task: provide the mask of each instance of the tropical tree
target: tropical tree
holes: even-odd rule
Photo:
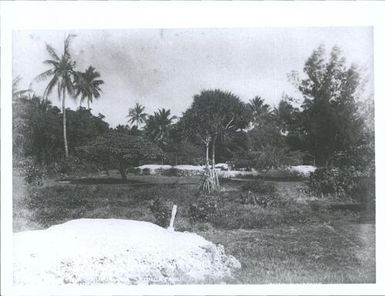
[[[256,95],[247,105],[247,106],[250,110],[252,118],[252,124],[255,128],[255,126],[260,127],[270,119],[272,115],[272,111],[269,105],[264,103],[264,101],[261,97],[257,96]]]
[[[322,166],[330,164],[334,156],[344,154],[361,145],[363,141],[363,121],[358,112],[358,102],[362,80],[356,65],[346,66],[346,61],[338,47],[334,47],[327,58],[324,46],[320,46],[314,51],[306,62],[304,69],[305,77],[300,79],[298,73],[296,76],[296,86],[303,95],[304,99],[302,106],[302,115],[303,132],[307,149],[313,154],[316,164]]]
[[[33,160],[35,165],[48,165],[56,160],[60,154],[60,148],[63,144],[63,140],[60,136],[61,127],[60,126],[60,111],[58,107],[53,106],[49,100],[44,100],[40,97],[32,96],[31,98],[25,97],[21,97],[13,103],[13,142],[14,160],[19,161],[28,158]]]
[[[205,145],[206,155],[206,170],[201,187],[204,192],[210,193],[219,189],[219,181],[218,176],[215,170],[216,152],[216,145],[218,141],[224,142],[225,137],[232,133],[239,131],[245,128],[249,125],[249,113],[245,104],[240,101],[240,98],[230,92],[225,92],[218,89],[202,91],[199,95],[195,95],[192,105],[183,115],[181,119],[181,124],[184,128],[186,134],[193,143],[197,139]],[[211,143],[211,153],[212,169],[209,168],[209,151]]]
[[[194,100],[191,106],[183,115],[181,120],[187,135],[193,142],[195,137],[205,145],[206,151],[206,161],[207,167],[209,162],[209,149],[211,143],[212,167],[215,168],[216,145],[217,141],[231,133],[239,131],[247,127],[250,120],[250,114],[245,104],[240,101],[239,97],[229,92],[225,92],[217,89],[215,90],[207,90],[203,91],[198,95],[194,95]]]
[[[49,55],[51,58],[42,62],[52,67],[50,69],[42,73],[35,78],[36,81],[42,81],[51,78],[43,94],[43,99],[47,99],[55,87],[57,88],[57,94],[62,103],[63,123],[63,134],[65,155],[67,159],[69,155],[67,136],[66,110],[65,105],[67,92],[71,96],[75,95],[73,83],[75,62],[72,58],[70,52],[70,44],[75,35],[69,34],[64,42],[64,49],[63,54],[59,57],[52,45],[46,44],[46,48]]]
[[[298,164],[302,162],[302,155],[299,151],[291,150],[286,141],[286,137],[274,120],[265,123],[263,127],[255,127],[247,133],[248,143],[248,147],[246,157],[253,168],[259,169],[264,172],[264,178],[267,174],[271,169],[289,165]]]
[[[106,168],[111,168],[118,169],[121,175],[122,180],[127,180],[126,172],[127,168],[140,165],[140,162],[159,158],[162,153],[158,146],[147,140],[141,136],[134,136],[127,133],[114,130],[110,130],[108,133],[98,137],[87,145],[78,148],[79,152],[84,154],[86,158]]]
[[[134,108],[130,108],[129,110],[128,117],[128,123],[132,126],[136,126],[139,130],[145,123],[148,115],[145,112],[144,114],[145,107],[139,103],[136,103]]]
[[[87,104],[89,110],[90,108],[90,103],[92,103],[94,98],[96,99],[99,98],[102,91],[100,87],[104,82],[104,81],[100,79],[100,73],[96,71],[95,67],[89,66],[84,73],[79,71],[75,72],[74,79],[75,96],[77,97],[80,96],[80,106],[84,100],[87,99]]]
[[[171,109],[166,110],[165,108],[160,109],[152,115],[149,116],[147,121],[146,130],[148,137],[156,143],[162,148],[163,148],[168,144],[169,140],[170,129],[173,122],[177,117],[175,116],[171,116]]]

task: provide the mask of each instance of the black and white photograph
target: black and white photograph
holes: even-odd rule
[[[12,186],[11,210],[12,216],[12,285],[18,288],[34,287],[49,291],[50,287],[67,288],[200,285],[343,284],[376,284],[376,226],[376,180],[375,118],[374,59],[374,26],[328,26],[178,27],[74,29],[16,29],[11,33],[12,98],[1,97],[11,102],[12,164]]]

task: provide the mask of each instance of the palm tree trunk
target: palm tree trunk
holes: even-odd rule
[[[65,101],[65,89],[63,88],[62,106],[63,118],[63,137],[64,141],[65,157],[67,158],[69,157],[68,144],[67,139],[66,118]]]

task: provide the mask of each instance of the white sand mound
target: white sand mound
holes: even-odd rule
[[[311,165],[298,165],[296,166],[290,166],[289,169],[291,171],[298,172],[296,173],[302,174],[302,175],[307,177],[311,175],[309,174],[313,172],[316,170],[316,167]]]
[[[176,169],[182,170],[195,171],[203,171],[205,167],[204,166],[188,165],[174,165],[176,166],[172,166]]]
[[[193,233],[169,231],[151,223],[131,220],[107,219],[78,219],[43,230],[19,232],[14,234],[14,280],[16,285],[48,285],[81,284],[85,285],[98,284],[151,284],[198,283],[204,281],[216,281],[231,276],[232,270],[240,268],[240,264],[233,256],[226,256],[222,246],[218,246]]]

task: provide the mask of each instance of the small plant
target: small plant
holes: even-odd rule
[[[150,205],[150,209],[156,220],[157,224],[163,227],[167,227],[169,224],[171,217],[171,213],[173,205],[173,201],[166,199],[159,198],[157,199],[152,201]]]
[[[210,221],[210,220],[215,213],[218,207],[218,201],[217,197],[213,196],[203,196],[196,201],[196,203],[191,204],[189,208],[189,217],[192,222],[206,222]]]
[[[173,177],[171,176],[179,176],[181,175],[178,169],[174,168],[168,168],[170,169],[163,170],[161,171],[161,175]]]
[[[258,205],[262,207],[276,207],[283,206],[284,202],[277,193],[276,187],[272,183],[268,183],[261,180],[256,180],[258,181],[248,183],[243,186],[242,189],[244,191],[241,195],[241,200],[243,204],[251,204]]]
[[[324,168],[318,168],[315,172],[311,174],[309,179],[308,184],[310,191],[314,193],[319,196],[333,196],[338,199],[347,198],[351,198],[354,194],[357,188],[358,172],[353,168],[341,168],[328,167]]]
[[[264,194],[269,195],[275,195],[277,192],[276,188],[273,183],[264,182],[264,181],[259,179],[253,182],[249,182],[242,186],[242,190],[245,191],[250,191],[256,193]]]
[[[46,174],[46,170],[41,167],[42,166],[36,164],[36,163],[32,157],[28,157],[19,161],[16,166],[17,166],[18,170],[22,176],[23,176],[25,181],[27,184],[41,186],[43,183],[43,178]]]
[[[144,168],[141,172],[142,175],[151,175],[151,170],[148,168]]]

